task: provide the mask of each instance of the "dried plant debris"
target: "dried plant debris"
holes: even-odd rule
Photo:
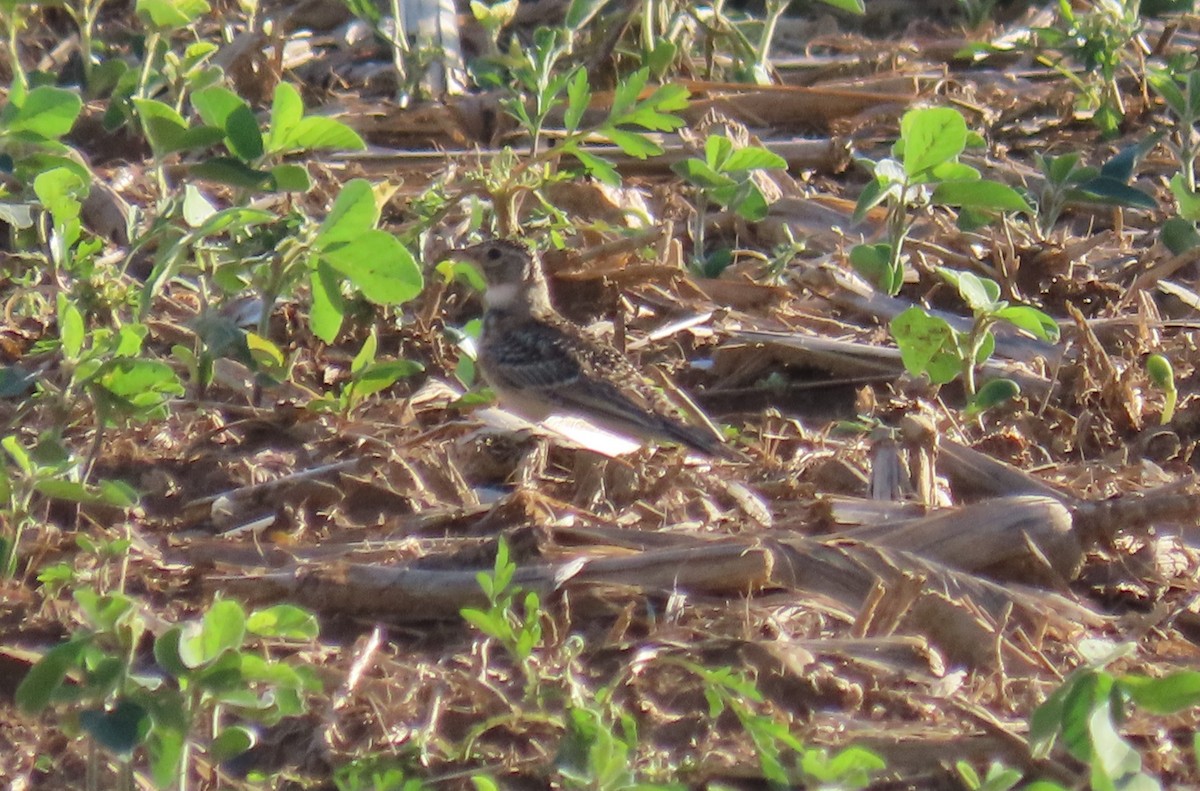
[[[0,72],[0,773],[15,788],[226,786],[373,788],[948,788],[1197,787],[1200,713],[1200,496],[1196,483],[1200,207],[1196,179],[1200,31],[1187,3],[915,4],[829,0],[799,11],[782,2],[720,4],[573,2],[137,3],[15,4],[0,19],[8,46]],[[457,251],[502,236],[534,250],[561,321],[634,368],[647,403],[671,402],[678,430],[729,452],[699,455],[662,439],[598,449],[550,420],[521,420],[495,399],[477,362],[485,281]]]

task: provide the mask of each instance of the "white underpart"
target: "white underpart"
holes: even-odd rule
[[[489,286],[485,294],[485,302],[488,307],[500,309],[504,309],[509,307],[514,304],[517,299],[520,292],[520,285],[513,283],[506,283],[502,284],[495,284]]]
[[[617,457],[637,450],[643,446],[642,442],[623,434],[614,432],[575,412],[556,412],[538,420],[530,420],[527,416],[506,408],[488,407],[474,412],[475,416],[491,427],[508,431],[513,431],[528,427],[570,446],[581,448],[610,457]]]

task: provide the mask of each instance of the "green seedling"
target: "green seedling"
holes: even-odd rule
[[[698,40],[705,43],[705,74],[708,79],[722,78],[759,84],[772,84],[770,53],[780,19],[791,4],[791,0],[767,0],[763,6],[763,15],[761,19],[744,12],[727,9],[723,0],[709,4],[679,4],[679,10],[691,18],[692,25],[698,28]],[[825,4],[851,14],[862,15],[865,9],[862,0],[822,0]],[[720,68],[712,56],[714,52],[728,53],[730,66]],[[643,45],[646,52],[652,52],[654,48]]]
[[[1200,138],[1197,134],[1196,124],[1200,122],[1200,71],[1194,67],[1182,75],[1164,69],[1150,73],[1146,79],[1167,106],[1171,120],[1172,131],[1165,141],[1179,161],[1180,171],[1172,176],[1169,182],[1170,191],[1175,199],[1177,216],[1170,218],[1162,225],[1160,236],[1166,246],[1176,255],[1200,245],[1200,236],[1195,227],[1200,218],[1200,193],[1197,189],[1196,176],[1196,159],[1200,151]]]
[[[319,224],[296,212],[281,219],[265,211],[239,207],[218,210],[194,190],[186,190],[183,209],[186,231],[170,225],[169,244],[163,244],[142,293],[141,311],[144,316],[165,283],[199,264],[206,283],[231,296],[241,295],[249,283],[255,285],[262,296],[257,335],[267,338],[269,319],[277,301],[307,281],[313,299],[308,321],[316,337],[331,344],[340,333],[351,295],[359,295],[370,303],[389,307],[412,300],[423,290],[423,274],[411,253],[391,234],[377,228],[380,210],[370,183],[356,178],[343,187],[326,218]]]
[[[967,405],[966,417],[973,418],[984,412],[1002,404],[1015,400],[1020,394],[1020,387],[1015,381],[1005,378],[991,379],[981,387]]]
[[[386,389],[402,378],[410,377],[425,370],[419,362],[403,360],[383,362],[376,362],[378,340],[374,327],[351,363],[351,380],[343,386],[336,397],[328,396],[315,400],[308,405],[310,409],[321,411],[338,411],[345,416],[371,396]]]
[[[1120,733],[1119,726],[1126,720],[1128,711],[1133,705],[1153,714],[1174,714],[1200,705],[1200,672],[1192,670],[1179,671],[1160,678],[1132,675],[1115,676],[1104,669],[1110,663],[1133,652],[1133,644],[1115,645],[1098,640],[1085,642],[1082,647],[1089,659],[1087,664],[1070,675],[1059,689],[1035,710],[1030,722],[1029,740],[1033,757],[1046,758],[1058,743],[1073,758],[1088,767],[1093,788],[1120,788],[1161,789],[1158,781],[1142,772],[1142,754]]]
[[[887,209],[886,226],[887,241],[879,244],[861,244],[852,249],[849,259],[856,270],[883,291],[891,295],[897,294],[903,283],[904,259],[903,247],[914,221],[911,211],[931,205],[956,206],[976,212],[1024,212],[1032,215],[1032,209],[1022,196],[1007,185],[982,179],[977,169],[958,161],[967,146],[983,146],[982,138],[968,130],[962,115],[952,107],[909,110],[901,120],[901,134],[892,150],[893,157],[874,162],[859,160],[874,175],[859,197],[854,214],[855,221],[861,221],[868,211],[882,204]]]
[[[1158,143],[1161,135],[1156,134],[1124,148],[1098,168],[1081,165],[1079,153],[1072,153],[1056,157],[1038,156],[1043,174],[1043,186],[1038,202],[1039,226],[1044,235],[1049,233],[1057,221],[1064,207],[1069,203],[1152,210],[1158,205],[1153,196],[1129,183],[1139,160]]]
[[[685,123],[676,113],[687,107],[689,91],[680,84],[660,85],[643,98],[650,72],[643,68],[617,83],[607,115],[592,126],[583,124],[592,100],[586,69],[580,67],[558,74],[554,67],[566,53],[563,34],[542,28],[534,34],[535,46],[525,51],[515,47],[499,64],[490,64],[495,73],[484,81],[493,83],[509,73],[516,90],[502,102],[505,109],[531,135],[531,155],[519,161],[511,149],[506,149],[478,174],[496,210],[498,230],[503,235],[515,234],[520,201],[531,192],[549,214],[559,214],[539,192],[546,184],[570,177],[559,169],[559,163],[569,156],[588,174],[611,187],[622,182],[611,161],[588,150],[583,144],[591,137],[602,137],[614,143],[624,154],[641,159],[659,155],[664,150],[649,133],[675,131]],[[547,117],[561,109],[565,126],[554,148],[544,148],[541,144]],[[565,228],[570,224],[564,216],[558,224]],[[475,62],[477,71],[483,68],[482,62]]]
[[[15,435],[7,435],[0,440],[4,454],[0,468],[0,508],[7,516],[5,529],[0,534],[0,579],[11,579],[17,574],[20,564],[20,546],[23,533],[39,526],[46,501],[59,501],[90,505],[106,505],[114,508],[129,509],[138,503],[138,495],[122,481],[103,480],[92,484],[84,482],[79,461],[71,456],[63,446],[52,437],[44,436],[32,447],[28,447]]]
[[[1092,121],[1105,137],[1115,137],[1126,114],[1118,80],[1119,73],[1128,62],[1131,68],[1138,56],[1134,55],[1136,48],[1146,46],[1140,41],[1143,25],[1139,12],[1139,0],[1104,0],[1090,4],[1086,13],[1077,13],[1068,0],[1058,0],[1059,26],[1034,28],[1040,47],[1056,52],[1057,56],[1040,55],[1039,60],[1073,83],[1078,90],[1078,105],[1081,110],[1092,113]],[[1079,62],[1086,76],[1080,78],[1066,62],[1069,58]]]
[[[67,171],[74,175],[84,194],[93,177],[71,148],[60,141],[73,127],[82,109],[82,100],[76,92],[49,86],[41,86],[28,90],[15,80],[8,93],[7,102],[0,109],[0,162],[16,184],[23,186],[32,185],[38,177],[44,177],[45,192],[52,192],[50,182],[61,177],[46,175],[58,171]],[[33,247],[31,241],[18,240],[20,234],[31,235],[40,201],[26,189],[14,190],[10,183],[0,194],[0,221],[8,225],[12,240],[11,249],[18,250]],[[74,194],[80,190],[72,185],[68,190]],[[70,222],[64,212],[63,223]]]
[[[501,56],[499,41],[501,31],[511,23],[515,18],[520,0],[503,0],[499,2],[485,3],[478,0],[470,0],[470,11],[475,19],[485,31],[487,48],[486,53],[489,57],[497,58]],[[568,28],[572,27],[568,19]]]
[[[728,667],[708,668],[687,660],[671,660],[695,675],[704,682],[704,692],[709,709],[709,719],[714,722],[726,710],[732,711],[754,745],[764,777],[772,787],[817,787],[831,789],[861,789],[870,786],[873,777],[886,767],[885,761],[872,752],[862,747],[849,747],[831,756],[826,750],[807,747],[792,734],[786,722],[780,718],[758,711],[764,704],[764,697],[752,680]]]
[[[302,99],[296,88],[287,83],[280,83],[276,88],[267,127],[262,130],[253,111],[241,97],[224,87],[211,86],[192,92],[191,101],[202,123],[191,126],[174,107],[153,99],[133,99],[142,127],[160,165],[167,155],[179,152],[201,152],[221,143],[228,155],[208,157],[188,167],[193,176],[250,191],[307,191],[311,184],[304,166],[280,161],[285,155],[326,150],[361,150],[366,146],[359,135],[340,121],[322,116],[306,115]]]
[[[476,578],[488,601],[487,608],[464,608],[459,612],[465,620],[502,646],[526,676],[526,699],[533,699],[537,695],[538,681],[537,671],[530,660],[534,650],[542,646],[542,611],[540,597],[535,591],[523,591],[513,580],[517,566],[510,561],[507,542],[500,537],[494,567],[491,573],[479,572]]]
[[[1177,393],[1174,372],[1170,362],[1166,357],[1160,354],[1151,354],[1146,361],[1146,371],[1153,385],[1164,392],[1165,399],[1159,425],[1167,425],[1173,418],[1177,402]]]
[[[76,590],[74,597],[85,618],[86,627],[46,653],[31,669],[15,692],[16,705],[28,715],[55,708],[61,715],[61,726],[69,735],[84,734],[128,768],[138,753],[146,757],[155,784],[187,789],[192,749],[201,749],[213,765],[243,753],[255,743],[252,730],[227,720],[227,712],[267,725],[304,712],[304,696],[321,688],[314,674],[294,663],[272,660],[246,646],[247,635],[279,641],[311,641],[318,632],[314,616],[291,605],[280,605],[246,614],[239,603],[219,599],[198,619],[171,626],[154,637],[153,657],[158,666],[151,673],[138,653],[149,623],[140,604],[124,594],[101,595],[89,590]],[[131,776],[126,770],[122,787],[133,788]]]
[[[1171,120],[1172,133],[1164,139],[1180,163],[1180,173],[1176,176],[1189,195],[1195,196],[1197,190],[1195,167],[1195,160],[1200,151],[1200,139],[1195,126],[1200,122],[1200,70],[1193,70],[1183,75],[1176,75],[1166,70],[1157,70],[1147,74],[1147,82],[1166,105]],[[1172,190],[1177,192],[1180,188],[1172,178]]]
[[[932,383],[939,385],[947,383],[961,376],[969,398],[977,395],[975,370],[991,357],[996,345],[992,327],[999,322],[1009,323],[1042,340],[1055,344],[1060,336],[1057,323],[1042,311],[1027,305],[1013,305],[1000,298],[1000,287],[995,281],[969,273],[939,268],[938,273],[956,289],[973,313],[971,328],[965,332],[956,330],[944,319],[915,306],[896,316],[890,323],[890,330],[901,352],[901,357],[907,371],[914,376],[927,375]],[[987,396],[989,403],[1004,392],[998,391]]]
[[[697,260],[697,269],[709,276],[717,276],[719,271],[710,271],[704,264],[704,231],[707,221],[707,204],[713,203],[751,222],[763,220],[769,212],[767,200],[755,179],[756,172],[771,169],[786,169],[788,163],[784,159],[762,147],[750,146],[735,148],[734,143],[724,136],[710,134],[705,143],[703,158],[693,157],[674,164],[671,168],[693,187],[697,198],[693,237]]]
[[[1023,778],[1022,772],[995,762],[990,765],[985,776],[981,778],[972,766],[965,761],[957,761],[955,768],[968,791],[1008,791],[1018,785]]]
[[[182,395],[183,389],[175,373],[166,363],[139,357],[148,330],[144,325],[133,323],[123,325],[115,332],[107,328],[95,328],[88,333],[81,312],[66,295],[59,293],[58,300],[59,349],[62,353],[64,368],[71,378],[61,397],[69,404],[77,394],[84,394],[92,401],[100,425],[114,425],[123,420],[141,421],[165,416],[167,399]]]

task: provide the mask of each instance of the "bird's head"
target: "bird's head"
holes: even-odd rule
[[[485,305],[491,309],[527,311],[534,313],[550,309],[549,294],[544,275],[537,257],[522,243],[510,240],[499,239],[484,242],[454,251],[452,257],[472,263],[481,273],[488,287],[484,297]]]

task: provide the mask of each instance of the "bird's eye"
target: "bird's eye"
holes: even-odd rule
[[[487,258],[492,261],[494,261],[500,258],[502,254],[500,250],[496,248],[490,248],[487,253]]]

